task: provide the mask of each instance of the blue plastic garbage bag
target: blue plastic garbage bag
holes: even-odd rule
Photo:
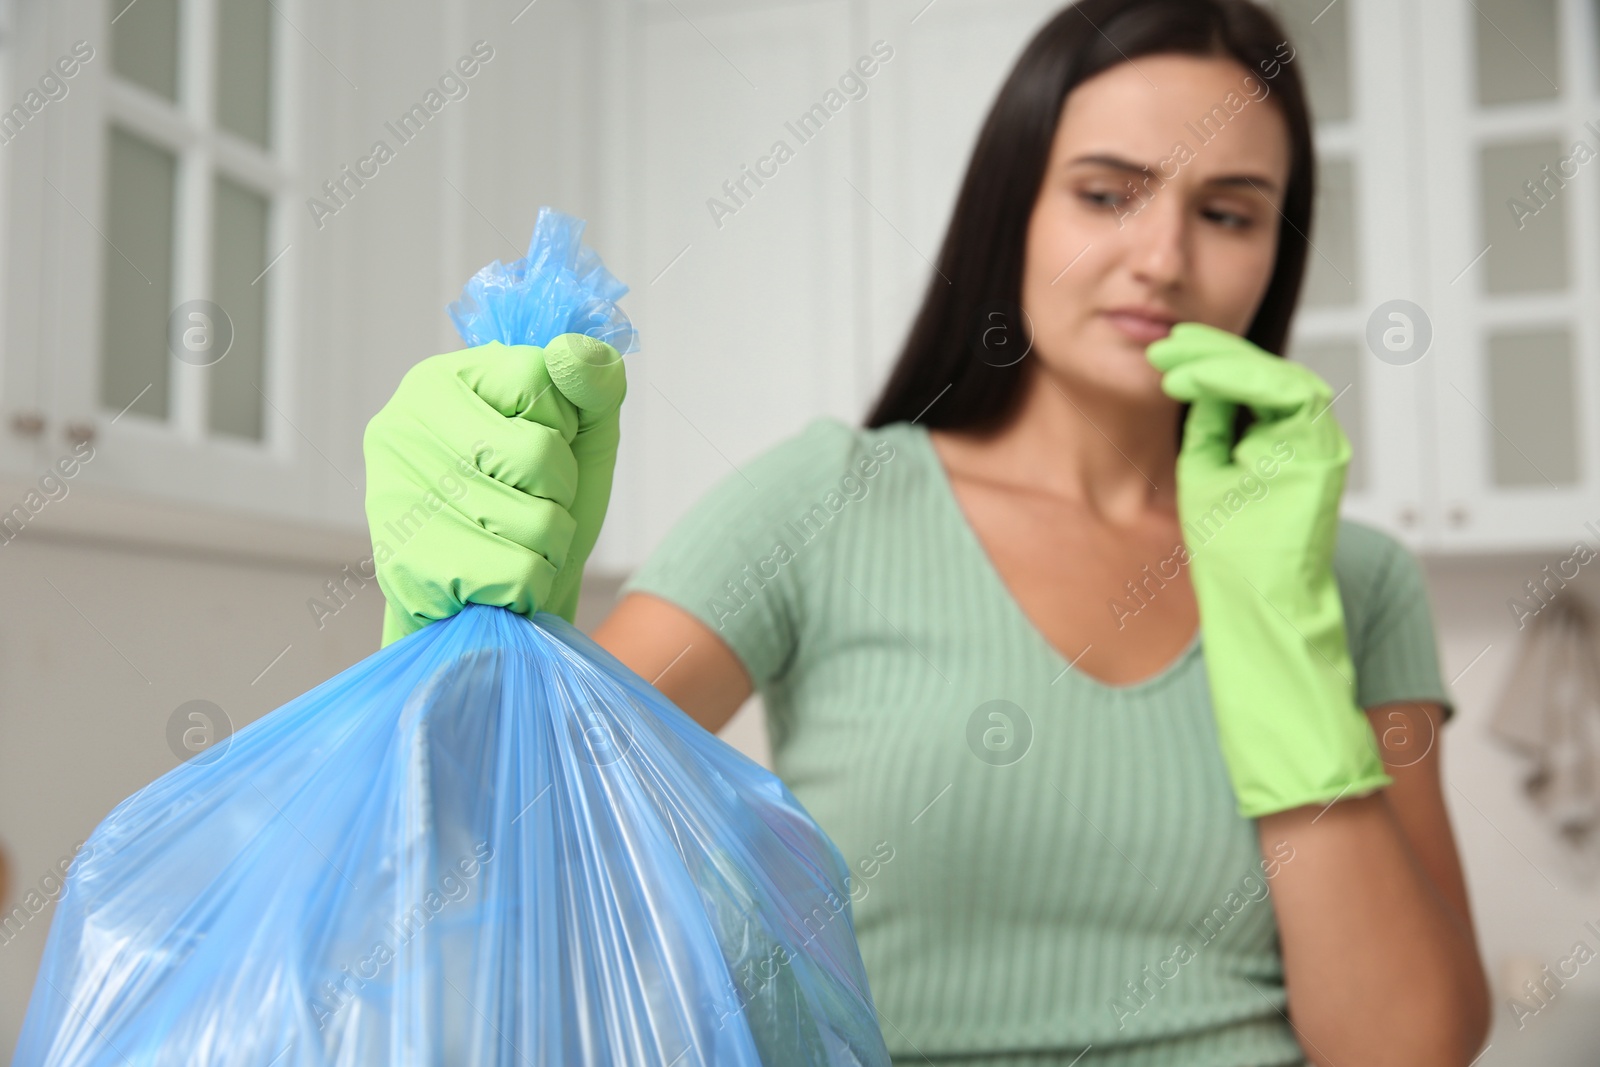
[[[778,779],[709,733],[574,627],[548,612],[529,619],[496,607],[475,605],[392,644],[171,771],[117,806],[89,838],[60,898],[15,1059],[16,1067],[354,1067],[358,1065],[886,1065],[888,1060],[853,932],[848,870],[838,850]],[[631,327],[620,314],[578,299],[572,306],[632,349]],[[534,251],[543,236],[577,245],[580,222],[542,211]],[[526,276],[488,302],[567,292]],[[588,291],[606,282],[589,262]]]

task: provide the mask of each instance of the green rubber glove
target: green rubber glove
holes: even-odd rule
[[[1238,336],[1199,323],[1182,323],[1147,349],[1148,361],[1163,372],[1163,392],[1190,405],[1177,464],[1178,504],[1202,627],[1206,666],[1220,742],[1242,816],[1250,817],[1367,793],[1390,784],[1369,721],[1355,700],[1354,673],[1332,560],[1351,445],[1330,410],[1333,390],[1311,370],[1264,351]],[[1256,418],[1230,456],[1235,410],[1243,403]]]
[[[386,600],[383,645],[460,611],[467,602],[504,607],[528,616],[544,609],[573,622],[585,563],[596,542],[609,501],[626,380],[622,357],[610,344],[576,333],[558,336],[545,347],[493,343],[424,359],[406,373],[390,401],[370,421],[363,436],[367,476],[366,512],[373,539],[376,576]]]

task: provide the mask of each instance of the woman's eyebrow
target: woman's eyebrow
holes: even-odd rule
[[[1204,183],[1208,185],[1247,186],[1264,195],[1269,195],[1278,191],[1278,184],[1268,177],[1258,174],[1238,174],[1221,176],[1209,179]]]
[[[1075,166],[1084,164],[1104,166],[1113,169],[1127,171],[1140,174],[1149,174],[1154,173],[1150,165],[1134,162],[1117,156],[1105,154],[1091,154],[1076,157],[1068,161],[1068,166]]]
[[[1076,157],[1068,161],[1068,166],[1094,165],[1141,175],[1161,176],[1151,166],[1109,154],[1089,154]],[[1264,174],[1254,173],[1243,173],[1208,178],[1204,184],[1215,186],[1247,186],[1264,195],[1269,195],[1278,192],[1278,183]]]

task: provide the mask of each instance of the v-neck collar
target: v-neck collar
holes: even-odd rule
[[[938,507],[944,510],[951,524],[958,529],[973,564],[984,572],[983,583],[1006,604],[1005,610],[1016,628],[1024,630],[1056,667],[1052,685],[1066,677],[1076,678],[1077,684],[1108,693],[1127,695],[1140,693],[1167,684],[1181,673],[1199,651],[1202,641],[1199,627],[1182,651],[1157,672],[1143,679],[1127,684],[1116,684],[1100,680],[1079,668],[1045,637],[1011,592],[960,504],[950,478],[925,426],[909,422],[908,433],[929,474]]]

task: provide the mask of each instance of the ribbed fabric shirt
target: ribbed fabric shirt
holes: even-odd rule
[[[725,478],[690,509],[622,589],[668,599],[715,630],[741,661],[764,702],[775,771],[838,846],[851,871],[852,916],[881,1026],[896,1063],[1236,1067],[1306,1063],[1289,1023],[1270,877],[1295,860],[1289,844],[1263,849],[1253,821],[1240,817],[1217,739],[1199,635],[1158,673],[1132,685],[1106,685],[1070,666],[1020,609],[966,518],[925,428],[904,422],[869,431],[821,417]],[[1334,562],[1361,705],[1433,700],[1454,711],[1440,674],[1428,597],[1416,559],[1389,534],[1341,519]]]

